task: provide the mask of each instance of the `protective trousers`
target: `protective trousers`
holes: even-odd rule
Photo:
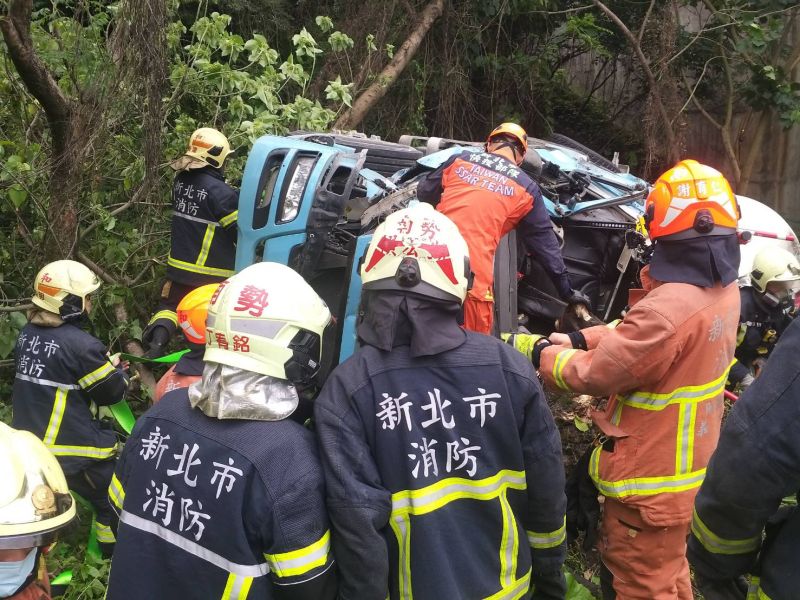
[[[103,556],[108,558],[112,555],[116,538],[118,518],[108,499],[108,489],[113,475],[116,462],[115,460],[99,461],[84,470],[66,476],[70,490],[77,493],[91,504],[95,511],[97,538]]]
[[[492,335],[492,330],[494,314],[494,303],[490,301],[483,301],[467,295],[463,305],[464,315],[464,327],[468,330],[488,335]]]
[[[668,527],[655,527],[646,523],[641,516],[639,510],[611,498],[606,498],[598,548],[604,565],[613,577],[613,592],[603,585],[603,600],[692,600],[693,596],[686,553],[687,537],[689,530],[689,523]]]

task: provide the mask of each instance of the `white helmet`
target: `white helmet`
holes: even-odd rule
[[[262,262],[250,266],[223,282],[211,298],[206,325],[206,345],[205,360],[297,383],[309,381],[317,372],[320,364],[324,329],[331,321],[331,314],[325,303],[299,274],[287,266],[278,263]]]
[[[171,164],[172,168],[177,171],[188,169],[195,169],[210,166],[221,169],[228,155],[232,153],[229,142],[226,136],[216,129],[206,127],[195,130],[190,138],[188,147],[184,155],[175,160]]]
[[[39,271],[34,282],[34,295],[31,300],[35,305],[45,310],[59,315],[65,319],[78,316],[85,310],[85,298],[100,287],[101,281],[89,268],[78,262],[71,260],[60,260],[48,264]]]
[[[426,203],[419,203],[388,216],[375,232],[365,255],[361,270],[364,290],[394,290],[442,300],[453,300],[463,303],[471,283],[468,247],[457,227],[450,219]]]
[[[74,500],[70,494],[64,474],[57,460],[37,437],[28,431],[16,430],[0,421],[0,522],[0,549],[23,549],[51,544],[57,536],[57,531],[65,526],[75,517],[76,511]]]
[[[777,247],[767,247],[758,252],[754,258],[752,269],[750,274],[751,284],[758,292],[762,293],[767,301],[772,305],[788,304],[792,303],[795,289],[800,281],[800,264],[795,256],[787,250]]]

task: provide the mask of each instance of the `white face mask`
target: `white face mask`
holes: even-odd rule
[[[37,552],[37,548],[33,548],[25,558],[19,561],[4,562],[0,562],[0,598],[4,598],[9,597],[16,592],[25,582],[34,569]]]

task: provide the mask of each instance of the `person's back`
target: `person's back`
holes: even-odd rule
[[[187,388],[173,391],[140,418],[123,454],[109,493],[121,512],[117,546],[109,582],[108,599],[173,598],[189,599],[238,598],[250,597],[277,598],[274,585],[287,585],[311,578],[330,567],[329,536],[322,506],[314,500],[323,499],[323,482],[312,434],[290,419],[276,421],[222,420],[211,418],[190,406]],[[280,556],[296,552],[297,558]]]
[[[377,230],[364,262],[363,318],[357,332],[364,346],[332,372],[315,404],[315,421],[326,478],[328,508],[334,528],[335,550],[341,576],[341,597],[375,600],[406,598],[468,600],[491,597],[522,598],[534,582],[537,598],[563,598],[565,587],[560,569],[564,556],[564,479],[559,435],[531,365],[491,337],[462,330],[455,319],[466,292],[469,269],[465,242],[452,222],[425,204],[391,215]],[[424,223],[436,227],[435,241],[444,251],[436,257],[419,252],[426,240]],[[402,241],[395,254],[384,254],[381,245],[384,240]],[[441,256],[447,257],[450,268],[442,267]],[[416,224],[405,232],[403,220]]]

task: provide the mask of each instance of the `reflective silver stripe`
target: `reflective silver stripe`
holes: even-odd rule
[[[42,385],[53,387],[57,387],[65,389],[81,389],[80,385],[72,384],[68,384],[57,382],[50,380],[32,377],[23,374],[17,373],[15,377],[22,380]]]
[[[410,560],[410,535],[408,530],[409,524],[407,515],[398,515],[392,517],[390,523],[395,533],[398,543],[399,575],[399,596],[401,600],[409,600],[413,597],[411,587]]]
[[[483,600],[518,600],[526,596],[530,587],[530,582],[531,572],[530,570],[520,579],[515,581],[512,587],[505,588]]]
[[[173,216],[184,219],[205,224],[214,227],[216,227],[220,225],[217,221],[212,221],[189,215],[184,214],[177,211],[173,211]]]
[[[230,318],[230,330],[239,333],[247,333],[271,339],[275,338],[286,326],[288,322],[282,321],[275,321],[262,318]]]
[[[529,543],[534,549],[543,549],[552,548],[558,546],[565,541],[566,537],[565,519],[564,524],[556,531],[545,533],[527,531],[527,535]]]
[[[54,404],[43,441],[47,445],[55,444],[56,439],[58,435],[66,405],[67,398],[69,391],[61,388],[55,392]]]
[[[239,564],[228,560],[216,553],[162,526],[123,510],[120,515],[120,521],[134,528],[154,535],[175,546],[224,570],[242,577],[259,577],[269,573],[269,566],[265,563],[250,565]]]
[[[691,530],[699,542],[712,554],[733,555],[749,554],[758,550],[762,542],[762,538],[760,534],[751,538],[739,539],[728,539],[722,538],[712,532],[704,522],[700,518],[695,508],[693,514],[693,518],[691,524]]]
[[[447,497],[452,495],[455,499],[466,498],[498,492],[510,485],[517,485],[523,490],[526,486],[526,478],[524,472],[508,471],[501,471],[496,475],[481,481],[475,481],[458,478],[453,478],[452,481],[444,480],[426,489],[412,490],[407,493],[394,493],[392,500],[392,512],[395,513],[409,508],[413,512],[431,505],[436,505]]]
[[[500,577],[502,587],[507,588],[513,584],[516,574],[516,560],[518,549],[518,531],[516,521],[513,512],[504,491],[499,497],[503,522],[503,532],[501,540],[500,557],[501,570]]]
[[[680,410],[678,434],[678,444],[676,460],[676,474],[682,474],[689,473],[691,469],[691,464],[693,461],[693,443],[695,431],[695,425],[697,404],[695,403],[681,405]]]
[[[689,401],[701,401],[705,399],[709,399],[722,392],[726,383],[728,370],[721,377],[707,384],[696,386],[689,386],[677,389],[670,393],[647,393],[635,392],[626,396],[619,396],[624,403],[631,406],[651,410],[659,410],[670,404]]]
[[[70,456],[90,458],[103,459],[109,458],[115,454],[116,450],[116,446],[104,448],[85,446],[55,445],[46,444],[47,448],[56,456]]]

